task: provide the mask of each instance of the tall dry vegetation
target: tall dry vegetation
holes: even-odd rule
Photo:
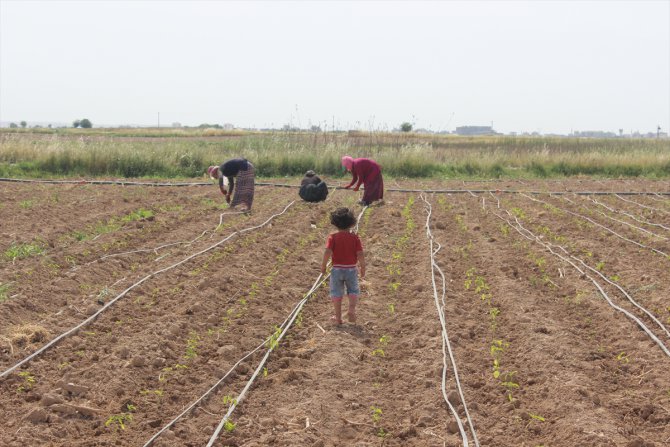
[[[253,161],[261,177],[297,176],[310,169],[329,176],[343,175],[339,158],[345,154],[373,158],[380,162],[386,175],[401,177],[495,178],[506,177],[551,177],[585,175],[606,177],[637,176],[661,178],[670,176],[670,139],[599,139],[544,137],[469,137],[382,132],[252,132],[211,129],[69,129],[37,130],[5,129],[0,132],[0,175],[32,177],[59,176],[182,177],[200,177],[208,165],[221,163],[229,158],[243,156]]]

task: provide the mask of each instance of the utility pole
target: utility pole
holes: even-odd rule
[[[158,128],[160,128],[160,112],[158,112]]]

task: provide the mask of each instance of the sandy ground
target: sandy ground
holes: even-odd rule
[[[258,186],[252,214],[228,215],[216,188],[29,184],[0,183],[0,375],[62,334],[63,338],[0,379],[1,446],[142,446],[217,383],[209,395],[155,438],[155,446],[205,446],[231,405],[237,404],[214,446],[452,446],[469,445],[496,446],[613,446],[642,447],[670,445],[670,196],[659,194],[621,195],[629,192],[669,193],[670,181],[576,180],[569,181],[419,182],[387,180],[387,188],[460,190],[449,194],[386,191],[385,205],[369,207],[358,225],[369,262],[356,322],[333,326],[327,286],[319,287],[262,366],[258,364],[272,344],[266,342],[315,283],[329,225],[329,212],[340,205],[362,212],[354,192],[337,190],[321,204],[302,203],[292,189]],[[259,373],[240,402],[237,398],[257,368]],[[71,330],[101,310],[94,319],[76,331]]]

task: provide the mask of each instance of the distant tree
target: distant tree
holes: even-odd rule
[[[73,127],[75,128],[79,128],[81,125],[81,120],[76,120],[74,121],[73,122]]]
[[[310,127],[310,131],[313,132],[321,132],[321,127],[317,125],[313,125]]]
[[[18,128],[18,125],[15,123],[10,123],[10,128]]]
[[[25,121],[21,121],[20,124],[22,128],[26,128],[27,124],[27,122]]]
[[[400,130],[403,132],[411,132],[413,128],[412,124],[408,122],[403,122],[400,127]]]
[[[88,129],[93,127],[93,126],[90,120],[86,119],[82,119],[80,123],[80,127]]]

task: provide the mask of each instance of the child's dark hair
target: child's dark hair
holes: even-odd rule
[[[339,229],[344,230],[348,229],[355,225],[356,221],[352,211],[348,208],[343,207],[337,209],[331,213],[331,223]]]

